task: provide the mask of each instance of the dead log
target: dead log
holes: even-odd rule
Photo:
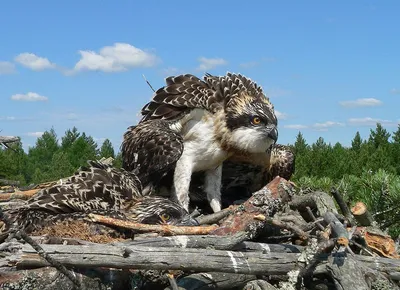
[[[20,181],[10,180],[4,179],[0,179],[0,184],[5,185],[14,186],[18,186],[20,183]]]
[[[81,268],[97,268],[101,267],[123,269],[177,270],[203,272],[219,272],[256,275],[284,275],[288,272],[302,266],[297,253],[251,252],[241,252],[220,250],[136,246],[120,247],[109,245],[94,244],[92,245],[42,245],[43,250],[55,260],[68,267]],[[38,255],[32,247],[25,245],[20,253],[12,254],[1,259],[0,268],[15,267],[22,269],[50,266],[47,262]],[[394,259],[353,255],[358,262],[375,271],[380,271],[387,274],[400,273],[400,259]],[[326,262],[329,256],[336,257],[344,253],[330,254],[321,253],[315,256],[320,262]]]
[[[357,223],[361,226],[370,226],[372,225],[374,221],[371,214],[369,212],[366,205],[362,201],[358,202],[351,208],[351,212],[357,221]]]
[[[264,229],[267,224],[266,220],[261,220],[254,217],[260,216],[270,217],[282,209],[284,205],[291,197],[293,193],[293,189],[291,183],[278,176],[268,184],[260,190],[256,192],[245,202],[236,208],[236,210],[226,218],[220,222],[220,227],[215,230],[211,234],[224,236],[234,234],[240,232],[246,232],[249,239],[253,239],[255,237]]]

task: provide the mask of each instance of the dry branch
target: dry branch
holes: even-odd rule
[[[218,227],[216,225],[212,226],[182,226],[160,225],[156,225],[136,223],[134,222],[116,219],[105,216],[94,214],[89,214],[88,218],[90,221],[104,224],[121,228],[123,228],[140,232],[157,232],[164,235],[204,235],[210,233]]]

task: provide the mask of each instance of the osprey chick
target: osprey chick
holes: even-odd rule
[[[131,126],[125,134],[122,148],[123,168],[137,173],[143,184],[146,192],[152,190],[164,175],[173,169],[173,196],[187,210],[189,206],[189,189],[192,173],[201,171],[205,172],[204,188],[210,205],[214,212],[221,210],[221,195],[220,191],[223,162],[230,157],[237,154],[241,155],[265,153],[270,146],[276,142],[278,137],[277,122],[273,106],[258,85],[249,79],[239,74],[228,73],[224,76],[213,76],[207,73],[203,80],[189,74],[166,78],[166,85],[156,91],[151,101],[143,107],[141,112],[143,117],[137,126]]]
[[[87,161],[90,166],[81,168],[63,184],[58,184],[40,191],[27,201],[26,205],[9,211],[11,219],[29,232],[52,225],[65,219],[81,219],[91,212],[129,220],[142,223],[153,224],[163,223],[181,225],[196,225],[196,221],[190,217],[187,211],[177,203],[165,198],[143,196],[141,181],[132,173],[117,169],[97,161]]]

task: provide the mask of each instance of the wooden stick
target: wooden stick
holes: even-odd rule
[[[353,216],[349,208],[344,201],[343,197],[335,187],[334,186],[331,190],[331,193],[335,199],[342,213],[350,223],[350,226],[355,226],[356,224]]]
[[[17,192],[0,194],[0,200],[1,202],[5,201],[9,201],[14,199],[18,199],[27,200],[37,193],[40,189],[34,189],[30,190],[24,191],[19,191]]]
[[[210,233],[218,227],[217,225],[209,226],[183,226],[161,225],[156,225],[136,223],[134,222],[116,219],[105,216],[94,214],[89,214],[88,219],[90,221],[118,227],[141,232],[157,232],[164,235],[205,235]]]

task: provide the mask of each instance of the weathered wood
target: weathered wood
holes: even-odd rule
[[[337,203],[341,211],[345,218],[349,221],[351,227],[356,225],[355,220],[349,208],[345,202],[342,196],[339,191],[335,188],[332,188],[331,191],[332,196],[333,196]]]
[[[326,212],[324,215],[324,220],[331,228],[332,236],[333,238],[337,238],[339,244],[347,247],[349,243],[349,235],[345,227],[344,226],[337,218],[332,212]]]
[[[365,203],[361,202],[357,202],[351,209],[351,211],[357,222],[360,226],[371,226],[374,221],[365,204]]]
[[[365,290],[369,290],[370,288],[366,281],[365,276],[366,271],[364,271],[363,266],[349,255],[348,256],[344,256],[328,257],[328,262],[326,265],[327,272],[332,278],[334,282],[337,289],[350,289]]]
[[[293,209],[298,210],[305,220],[309,222],[314,219],[308,215],[307,208],[308,206],[312,210],[315,216],[320,217],[324,216],[327,211],[331,211],[337,214],[336,206],[331,196],[324,192],[313,192],[305,195],[299,196],[295,196],[292,201],[289,202],[290,207]]]
[[[134,246],[122,247],[96,244],[92,245],[42,245],[42,247],[52,258],[66,266],[77,268],[93,268],[104,267],[124,269],[180,270],[187,271],[212,272],[220,272],[257,275],[284,275],[297,267],[302,267],[298,259],[300,255],[296,253],[252,252],[242,252],[206,249],[200,249]],[[48,266],[49,264],[45,261],[29,246],[24,245],[22,252],[5,257],[0,260],[0,267],[11,267],[16,266],[21,269]],[[392,274],[400,272],[400,259],[394,259],[354,255],[357,261],[374,270]],[[321,261],[326,261],[330,254],[319,254],[315,258]],[[331,255],[336,257],[340,253]]]
[[[196,218],[199,224],[202,225],[209,224],[213,224],[218,222],[233,212],[239,206],[235,206],[233,205],[220,211],[212,214],[200,216]]]
[[[265,253],[243,252],[226,251],[206,249],[161,248],[137,246],[131,246],[123,248],[106,245],[83,245],[77,246],[67,245],[63,246],[59,245],[42,245],[42,247],[52,258],[68,267],[85,268],[91,268],[104,267],[126,269],[182,270],[185,271],[221,272],[243,274],[263,274],[267,275],[282,274],[286,273],[295,267],[297,254],[281,253]],[[7,257],[7,263],[16,265],[19,268],[48,266],[49,264],[37,255],[31,247],[25,246],[23,249],[23,255],[19,257]]]
[[[222,240],[220,236],[208,235],[179,235],[167,237],[146,238],[140,239],[129,240],[121,242],[116,242],[112,244],[120,247],[133,246],[140,246],[163,247],[168,247],[191,248],[209,248],[221,250],[228,250],[233,248],[237,246],[243,242],[246,237],[245,233],[240,232],[234,235],[224,237]]]

